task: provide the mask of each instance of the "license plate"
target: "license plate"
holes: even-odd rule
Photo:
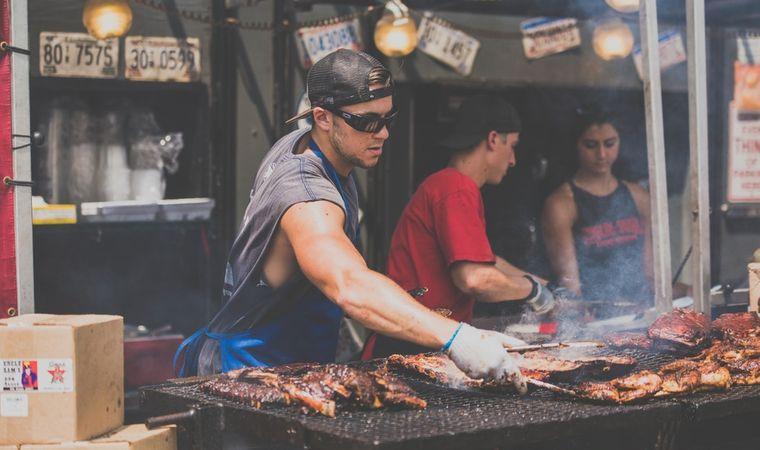
[[[156,37],[130,36],[125,39],[125,77],[132,80],[149,81],[167,81],[188,82],[200,79],[200,43],[198,38],[177,39],[170,37]]]
[[[523,34],[522,42],[526,57],[530,59],[537,59],[546,56],[562,52],[577,47],[581,46],[581,38],[576,19],[551,19],[543,18],[532,19],[521,23],[521,30]]]
[[[119,47],[117,38],[98,40],[84,33],[42,32],[40,36],[39,53],[39,68],[41,76],[63,77],[116,78],[119,56]]]
[[[296,36],[299,44],[297,48],[304,68],[308,69],[312,64],[336,50],[343,48],[355,50],[364,50],[361,38],[359,18],[350,21],[317,27],[302,28],[296,31]]]
[[[660,69],[663,71],[682,62],[686,61],[686,54],[683,42],[680,33],[676,31],[669,31],[660,34],[658,41],[659,47]],[[633,49],[633,55],[634,63],[640,78],[643,79],[643,54],[640,47],[638,46]]]
[[[459,30],[453,28],[430,18],[424,17],[420,23],[418,31],[418,46],[419,50],[449,66],[462,75],[467,76],[471,73],[474,61],[481,43],[476,39]]]

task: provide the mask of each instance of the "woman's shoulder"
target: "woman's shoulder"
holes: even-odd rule
[[[552,203],[561,202],[572,201],[574,197],[572,188],[569,181],[565,181],[559,186],[548,196],[546,201]]]
[[[565,182],[554,190],[547,198],[544,204],[544,217],[548,219],[574,222],[577,211],[571,186],[569,182]]]
[[[650,208],[649,203],[649,193],[647,189],[637,183],[624,180],[619,180],[623,185],[627,187],[640,213],[644,214],[648,214]]]

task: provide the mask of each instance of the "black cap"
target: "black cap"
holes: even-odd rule
[[[372,70],[377,68],[386,69],[383,65],[375,58],[363,52],[346,49],[338,49],[316,62],[310,69],[307,76],[307,94],[312,107],[285,122],[289,124],[310,115],[314,107],[338,107],[365,102],[389,96],[393,93],[392,85],[385,88],[369,90],[369,75]]]
[[[471,148],[487,137],[489,131],[495,131],[501,133],[521,132],[521,121],[515,109],[508,103],[500,97],[492,95],[476,95],[466,99],[459,108],[453,133],[439,144],[444,147],[453,150],[463,150]]]

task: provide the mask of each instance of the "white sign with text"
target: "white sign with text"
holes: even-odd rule
[[[430,17],[423,17],[418,29],[418,50],[449,66],[461,75],[468,76],[472,71],[474,61],[481,44],[478,40],[461,31]]]

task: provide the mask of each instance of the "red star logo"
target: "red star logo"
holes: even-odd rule
[[[63,377],[66,372],[66,371],[61,368],[61,366],[56,364],[53,370],[48,370],[48,373],[52,376],[51,383],[58,383],[56,382],[64,383],[64,379]]]

